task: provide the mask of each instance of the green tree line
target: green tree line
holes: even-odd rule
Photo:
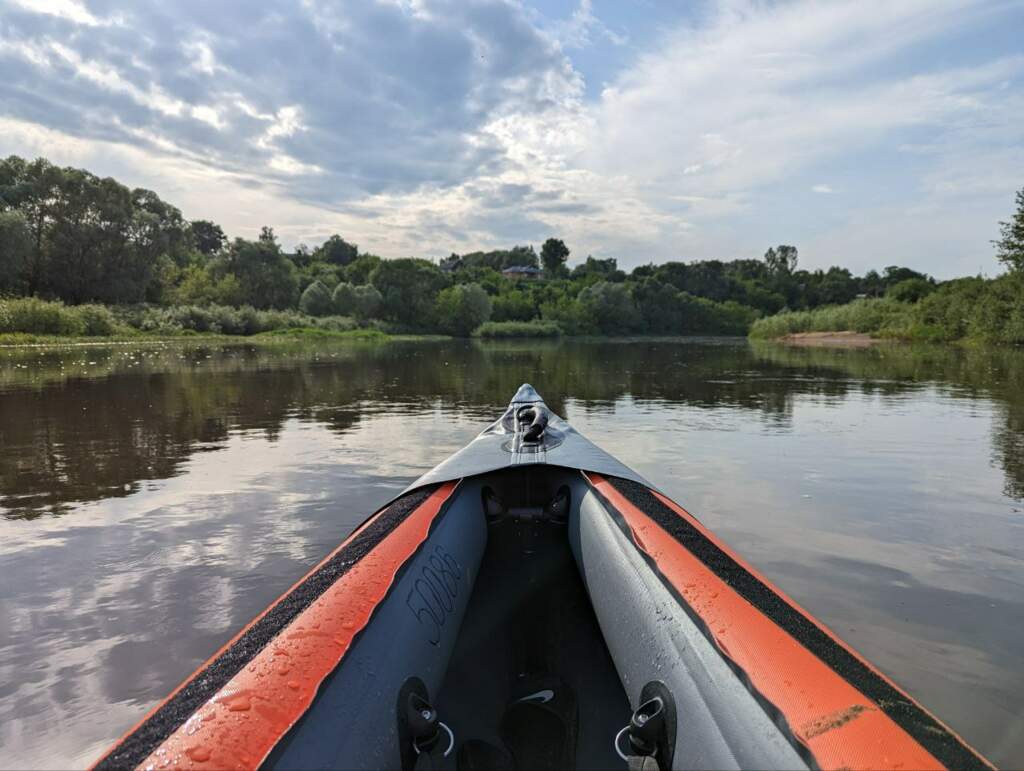
[[[626,273],[614,259],[586,258],[569,268],[570,248],[559,238],[548,238],[538,252],[531,246],[451,255],[438,263],[421,258],[383,259],[334,234],[315,248],[300,244],[292,253],[283,249],[269,226],[255,240],[229,239],[220,226],[208,220],[185,220],[180,211],[151,191],[131,188],[86,171],[12,156],[0,162],[0,297],[34,297],[76,305],[86,304],[253,308],[258,311],[295,311],[312,318],[342,316],[391,330],[468,335],[487,321],[529,333],[531,321],[549,331],[554,323],[566,334],[746,334],[755,320],[784,311],[802,311],[885,295],[909,303],[931,294],[937,282],[909,268],[892,266],[857,277],[843,267],[809,271],[800,268],[798,250],[790,244],[769,248],[762,258],[645,264]],[[1004,226],[999,255],[1012,267],[1024,264],[1024,214]]]

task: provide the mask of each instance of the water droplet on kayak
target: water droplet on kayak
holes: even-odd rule
[[[196,746],[185,749],[185,753],[193,762],[200,763],[206,762],[212,754],[208,748],[201,746]]]
[[[299,690],[300,684],[296,681],[292,680],[288,681],[287,685],[291,690],[295,691]]]
[[[290,667],[284,666],[286,667],[282,667],[278,670],[278,674],[282,676],[286,676],[290,671]]]

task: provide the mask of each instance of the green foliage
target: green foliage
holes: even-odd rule
[[[491,321],[483,324],[475,331],[475,336],[487,339],[534,338],[553,338],[561,336],[561,329],[557,323],[536,320],[527,322],[519,321]]]
[[[27,266],[32,246],[31,232],[23,214],[17,211],[0,211],[0,293],[16,289]]]
[[[383,299],[381,293],[374,287],[370,285],[355,286],[342,282],[334,289],[333,302],[334,312],[346,316],[353,316],[364,322],[378,317]]]
[[[891,285],[886,291],[886,297],[902,302],[915,303],[935,291],[936,287],[933,283],[923,278],[910,278]]]
[[[616,258],[598,259],[588,256],[585,262],[578,265],[570,273],[572,280],[588,279],[620,282],[626,280],[626,273],[617,268],[617,262]]]
[[[311,284],[318,281],[331,291],[340,281],[339,275],[344,272],[334,265],[320,261],[307,261],[298,269],[299,285],[303,291]]]
[[[17,298],[0,301],[0,333],[21,333],[62,336],[107,336],[117,334],[122,331],[113,313],[107,307],[96,305],[66,306],[58,301],[47,301],[36,298]]]
[[[119,333],[120,327],[115,316],[108,307],[100,305],[88,304],[69,309],[78,319],[83,329],[82,335],[91,336],[111,336]]]
[[[296,266],[284,255],[269,228],[265,228],[257,242],[237,238],[232,244],[220,268],[221,272],[233,274],[238,279],[240,302],[260,309],[283,309],[295,306],[298,294],[298,278]]]
[[[20,213],[31,235],[31,247],[19,266],[16,288],[23,295],[47,294],[76,304],[87,301],[130,302],[143,299],[163,257],[181,266],[187,259],[187,226],[179,211],[150,191],[125,187],[111,178],[102,179],[84,170],[56,167],[42,159],[31,162],[12,156],[0,162],[0,211]]]
[[[1009,270],[1019,272],[1024,271],[1024,187],[1016,195],[1016,211],[1010,221],[1000,223],[1000,237],[994,244],[997,250],[997,257]]]
[[[0,333],[28,333],[72,336],[85,334],[85,324],[72,309],[59,302],[51,302],[33,298],[19,298],[0,301]]]
[[[334,235],[314,249],[300,244],[291,255],[282,251],[271,227],[263,227],[257,240],[227,240],[221,227],[208,220],[184,221],[179,211],[148,190],[133,189],[82,170],[12,156],[0,162],[0,296],[53,298],[63,302],[5,306],[6,324],[26,327],[26,334],[107,334],[128,324],[136,329],[247,334],[283,329],[380,325],[392,330],[468,334],[484,321],[557,325],[565,334],[745,334],[769,336],[796,331],[847,329],[888,336],[940,340],[1020,341],[1022,290],[1014,274],[1024,274],[1024,189],[1017,193],[1017,211],[1011,221],[1002,223],[999,255],[1012,274],[995,280],[965,279],[938,285],[925,274],[896,265],[858,277],[842,267],[801,271],[795,246],[782,245],[769,249],[763,259],[709,260],[640,266],[627,275],[614,258],[586,260],[568,272],[569,247],[559,238],[546,239],[538,255],[531,245],[449,256],[441,267],[422,259],[383,260]],[[513,281],[501,275],[503,268],[544,265],[543,279]],[[117,319],[97,304],[101,302],[115,307]]]
[[[575,298],[564,295],[560,295],[554,299],[544,302],[541,306],[541,315],[543,320],[557,324],[567,335],[582,335],[593,334],[598,331],[596,321],[582,304]]]
[[[561,239],[549,238],[543,244],[540,257],[542,262],[545,274],[549,278],[557,278],[567,274],[565,264],[570,254],[570,250]]]
[[[358,256],[358,246],[346,242],[340,235],[333,235],[313,251],[312,258],[316,261],[320,261],[342,267],[347,266],[354,262]]]
[[[809,332],[850,331],[881,336],[897,336],[912,323],[912,306],[889,298],[881,299],[859,299],[845,305],[827,306],[808,311],[787,312],[755,321],[750,332],[751,337],[764,338],[781,337],[790,334]]]
[[[194,248],[204,255],[209,256],[219,253],[227,242],[227,238],[219,225],[207,220],[195,220],[189,223],[189,232]]]
[[[357,304],[354,285],[345,282],[340,282],[335,288],[332,294],[332,303],[335,313],[354,316]]]
[[[641,330],[641,316],[634,302],[630,289],[622,284],[601,281],[582,290],[578,296],[579,303],[601,333],[612,335],[627,334]]]
[[[796,269],[798,262],[798,251],[796,247],[789,245],[781,245],[776,248],[769,248],[764,257],[765,264],[769,273],[773,275],[788,275],[793,273]]]
[[[433,322],[434,305],[438,293],[447,283],[445,276],[435,264],[422,259],[408,258],[381,261],[370,275],[370,282],[382,295],[381,312],[384,319],[396,322],[409,328],[429,328]]]
[[[474,252],[461,255],[453,254],[443,260],[441,264],[452,271],[479,269],[490,269],[497,272],[512,266],[522,266],[539,267],[538,257],[532,246],[523,246],[517,245],[507,250],[495,250],[487,252]]]
[[[379,290],[371,285],[361,285],[354,288],[354,303],[353,316],[362,321],[378,318],[383,302],[383,298]],[[342,315],[351,315],[346,313]]]
[[[305,314],[313,316],[326,316],[334,312],[334,305],[331,292],[326,285],[319,281],[314,281],[305,290],[300,297],[299,308]]]
[[[498,322],[526,322],[536,318],[538,309],[530,293],[520,289],[515,288],[502,291],[492,298],[493,307],[492,318]]]
[[[221,271],[218,278],[215,268],[208,266],[192,265],[183,270],[177,287],[170,292],[170,301],[179,304],[205,304],[240,305],[244,303],[242,289],[238,279],[234,274]]]
[[[382,261],[380,257],[370,254],[362,254],[356,260],[345,267],[343,271],[344,280],[355,285],[363,285],[369,283],[371,273]]]
[[[164,335],[179,335],[183,333],[211,333],[229,335],[251,335],[281,330],[307,328],[339,332],[355,329],[356,325],[352,319],[338,316],[314,317],[302,314],[292,310],[258,310],[250,306],[235,308],[220,306],[176,306],[172,307],[131,306],[120,308],[118,314],[122,323],[143,332]]]
[[[476,284],[460,284],[444,289],[438,294],[436,302],[436,317],[439,328],[449,334],[463,337],[468,336],[478,327],[489,320],[492,310],[491,300],[484,289]]]

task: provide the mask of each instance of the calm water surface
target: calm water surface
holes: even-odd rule
[[[574,425],[690,509],[787,591],[998,764],[1024,767],[1024,353],[888,347],[864,351],[799,350],[721,340],[644,341],[544,344],[413,343],[252,346],[160,345],[0,351],[0,767],[84,767],[176,684],[408,482],[469,441],[505,404],[520,383],[529,380]]]

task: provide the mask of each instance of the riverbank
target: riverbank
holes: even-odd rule
[[[327,340],[377,342],[389,342],[413,340],[439,340],[448,338],[440,335],[405,335],[391,334],[373,329],[360,329],[341,331],[334,331],[312,328],[294,328],[245,336],[214,333],[193,333],[173,335],[137,332],[128,334],[101,336],[70,336],[17,333],[0,334],[0,349],[13,348],[81,347],[165,343],[184,343],[195,342],[225,344],[270,344],[308,340]]]
[[[923,342],[1013,345],[1024,345],[1024,274],[1007,274],[994,279],[975,278],[959,279],[943,283],[915,301],[907,301],[890,297],[859,299],[847,304],[821,307],[811,310],[784,312],[755,321],[750,328],[750,338],[785,340],[795,335],[830,333],[854,333],[871,338]]]
[[[790,334],[777,339],[778,341],[790,345],[802,347],[828,347],[865,348],[880,344],[881,340],[862,333],[846,330],[833,332],[811,332]]]

